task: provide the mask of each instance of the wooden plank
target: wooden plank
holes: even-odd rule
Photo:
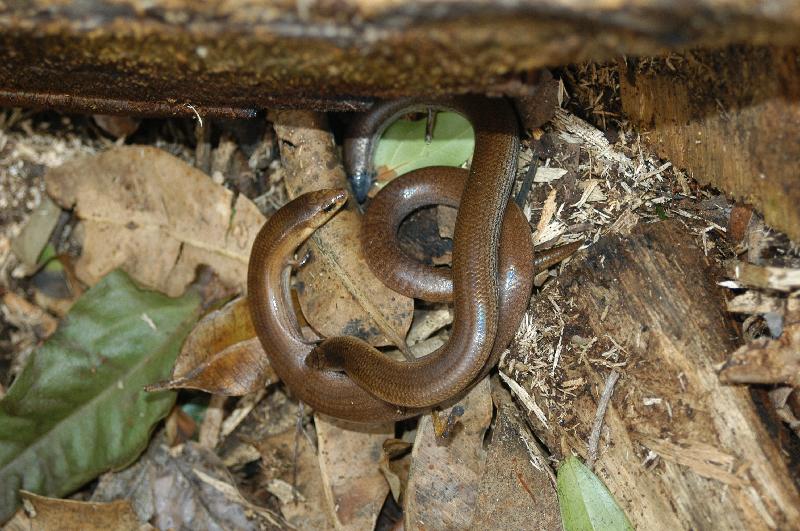
[[[721,51],[699,51],[638,61],[629,59],[626,67],[620,68],[620,87],[623,110],[642,131],[642,138],[661,156],[671,161],[676,167],[685,169],[702,184],[708,184],[752,205],[762,212],[767,223],[800,242],[800,96],[800,49],[788,47],[734,47]]]
[[[800,3],[777,0],[686,0],[676,4],[659,0],[511,0],[421,0],[413,2],[394,0],[344,0],[313,2],[261,0],[198,2],[167,0],[87,0],[79,2],[35,0],[0,3],[0,105],[61,107],[98,113],[139,114],[213,114],[227,116],[251,116],[255,109],[282,106],[351,109],[362,107],[369,98],[391,98],[403,95],[484,92],[513,95],[533,95],[537,85],[536,69],[586,60],[657,53],[695,46],[720,46],[735,42],[800,44]]]

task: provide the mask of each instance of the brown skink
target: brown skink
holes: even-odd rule
[[[400,362],[392,359],[354,337],[329,338],[311,353],[307,361],[317,368],[341,368],[360,386],[382,400],[406,407],[430,407],[441,403],[461,393],[481,374],[491,355],[498,326],[499,287],[498,282],[498,246],[502,220],[516,173],[516,164],[519,145],[517,118],[509,103],[501,99],[463,96],[441,101],[400,100],[381,106],[367,114],[359,124],[363,132],[350,136],[374,140],[363,149],[371,163],[373,146],[385,126],[395,118],[410,111],[433,107],[458,112],[470,120],[476,137],[469,177],[464,188],[455,223],[452,260],[454,319],[448,342],[431,354],[411,362]]]
[[[304,195],[286,205],[265,224],[254,243],[248,274],[248,295],[252,316],[259,338],[277,373],[298,398],[319,411],[336,417],[359,422],[398,420],[416,415],[428,408],[402,408],[372,396],[343,374],[332,371],[320,371],[310,368],[306,358],[312,349],[299,332],[288,293],[288,269],[297,248],[318,227],[325,223],[343,203],[345,198],[342,192],[328,190]],[[522,212],[509,207],[500,241],[501,255],[500,326],[488,362],[478,367],[479,373],[467,386],[471,386],[491,369],[517,329],[531,292],[530,232]],[[372,228],[382,241],[396,248],[396,230],[401,220],[417,205],[440,203],[456,206],[463,190],[465,170],[449,168],[420,170],[395,181],[375,199],[368,213],[383,213],[375,221],[364,224],[366,229]],[[452,286],[430,290],[431,284],[442,284],[439,275],[449,276],[450,270],[418,265],[400,253],[401,261],[384,260],[387,271],[404,271],[407,266],[418,273],[405,283],[410,295],[431,300],[450,300],[453,281],[446,277],[443,282]],[[537,255],[534,262],[545,268],[572,253],[579,244],[572,244]],[[367,256],[386,258],[390,255],[379,250],[367,252]],[[395,186],[400,195],[388,195]],[[436,185],[438,178],[447,181]],[[386,193],[384,203],[380,199]]]
[[[363,422],[399,420],[420,414],[422,410],[402,408],[373,397],[342,373],[317,371],[306,364],[306,357],[312,347],[302,336],[296,321],[290,298],[287,272],[297,249],[314,231],[332,217],[346,201],[348,195],[342,190],[322,190],[302,195],[287,204],[271,216],[259,232],[254,242],[248,268],[248,298],[252,321],[261,343],[275,371],[297,398],[316,410],[342,419]]]
[[[423,410],[397,407],[371,396],[342,373],[311,370],[304,361],[312,347],[302,337],[291,306],[287,273],[296,250],[315,230],[333,216],[344,203],[345,193],[334,190],[324,190],[303,195],[286,205],[269,219],[257,236],[253,246],[248,273],[248,296],[252,319],[262,345],[277,373],[298,398],[322,413],[357,422],[391,421],[418,415]],[[396,233],[398,224],[414,205],[441,203],[457,206],[463,186],[466,170],[446,168],[441,171],[422,169],[395,180],[374,199],[366,218],[376,218],[365,225],[367,234],[387,230],[382,238],[368,237],[365,241],[380,242],[377,247],[368,244],[370,258],[388,257],[397,251]],[[501,235],[501,268],[500,325],[491,357],[476,381],[491,369],[517,329],[532,288],[530,234],[522,212],[514,205],[508,208]],[[423,265],[407,287],[414,296],[429,299],[430,286],[443,271],[446,278],[449,270]],[[570,244],[538,255],[533,262],[542,269],[561,260],[580,244]],[[391,274],[404,266],[393,263],[389,261],[371,260],[371,268],[382,262],[386,267],[381,274]],[[395,201],[398,193],[409,199],[410,203]],[[401,253],[399,258],[405,263],[410,259]],[[416,267],[418,263],[411,260],[408,265]],[[442,300],[452,296],[445,293]],[[430,178],[437,179],[431,186]]]

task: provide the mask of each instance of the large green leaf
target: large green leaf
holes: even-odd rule
[[[198,316],[199,298],[193,293],[174,300],[158,293],[139,290],[123,272],[112,272],[77,301],[57,332],[32,354],[26,366],[0,402],[0,524],[12,515],[18,503],[20,488],[50,496],[63,496],[106,470],[123,467],[133,461],[147,445],[153,425],[170,410],[175,398],[174,392],[145,393],[142,386],[167,378],[182,342]]]
[[[579,460],[573,456],[569,456],[558,470],[557,479],[557,489],[562,520],[562,524],[565,531],[634,531],[625,514],[606,487],[594,473]]]
[[[468,120],[456,113],[444,112],[437,114],[431,142],[425,142],[426,120],[398,120],[385,131],[376,149],[375,156],[375,167],[382,171],[388,170],[400,175],[421,167],[441,165],[446,166],[461,166],[471,157],[474,145],[474,136],[472,128]]]

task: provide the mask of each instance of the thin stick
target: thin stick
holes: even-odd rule
[[[298,490],[297,486],[298,480],[298,467],[299,445],[300,436],[303,431],[304,407],[304,403],[299,401],[299,406],[297,412],[296,430],[294,442],[293,459],[292,489],[293,501],[296,506],[299,501],[298,498]]]
[[[520,189],[515,197],[515,201],[521,209],[523,208],[526,202],[531,189],[532,185],[538,166],[538,157],[535,148],[531,148],[531,152],[532,158],[525,176],[522,182]]]
[[[611,398],[615,384],[620,375],[616,370],[612,370],[608,376],[605,383],[605,387],[599,401],[592,429],[588,443],[588,449],[589,457],[586,464],[591,469],[593,469],[597,457],[600,435],[603,423],[604,416]]]

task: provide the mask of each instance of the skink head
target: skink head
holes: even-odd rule
[[[348,198],[347,192],[343,189],[322,189],[304,194],[305,202],[308,209],[307,213],[309,222],[313,229],[319,228],[332,218],[342,207],[346,202]]]

